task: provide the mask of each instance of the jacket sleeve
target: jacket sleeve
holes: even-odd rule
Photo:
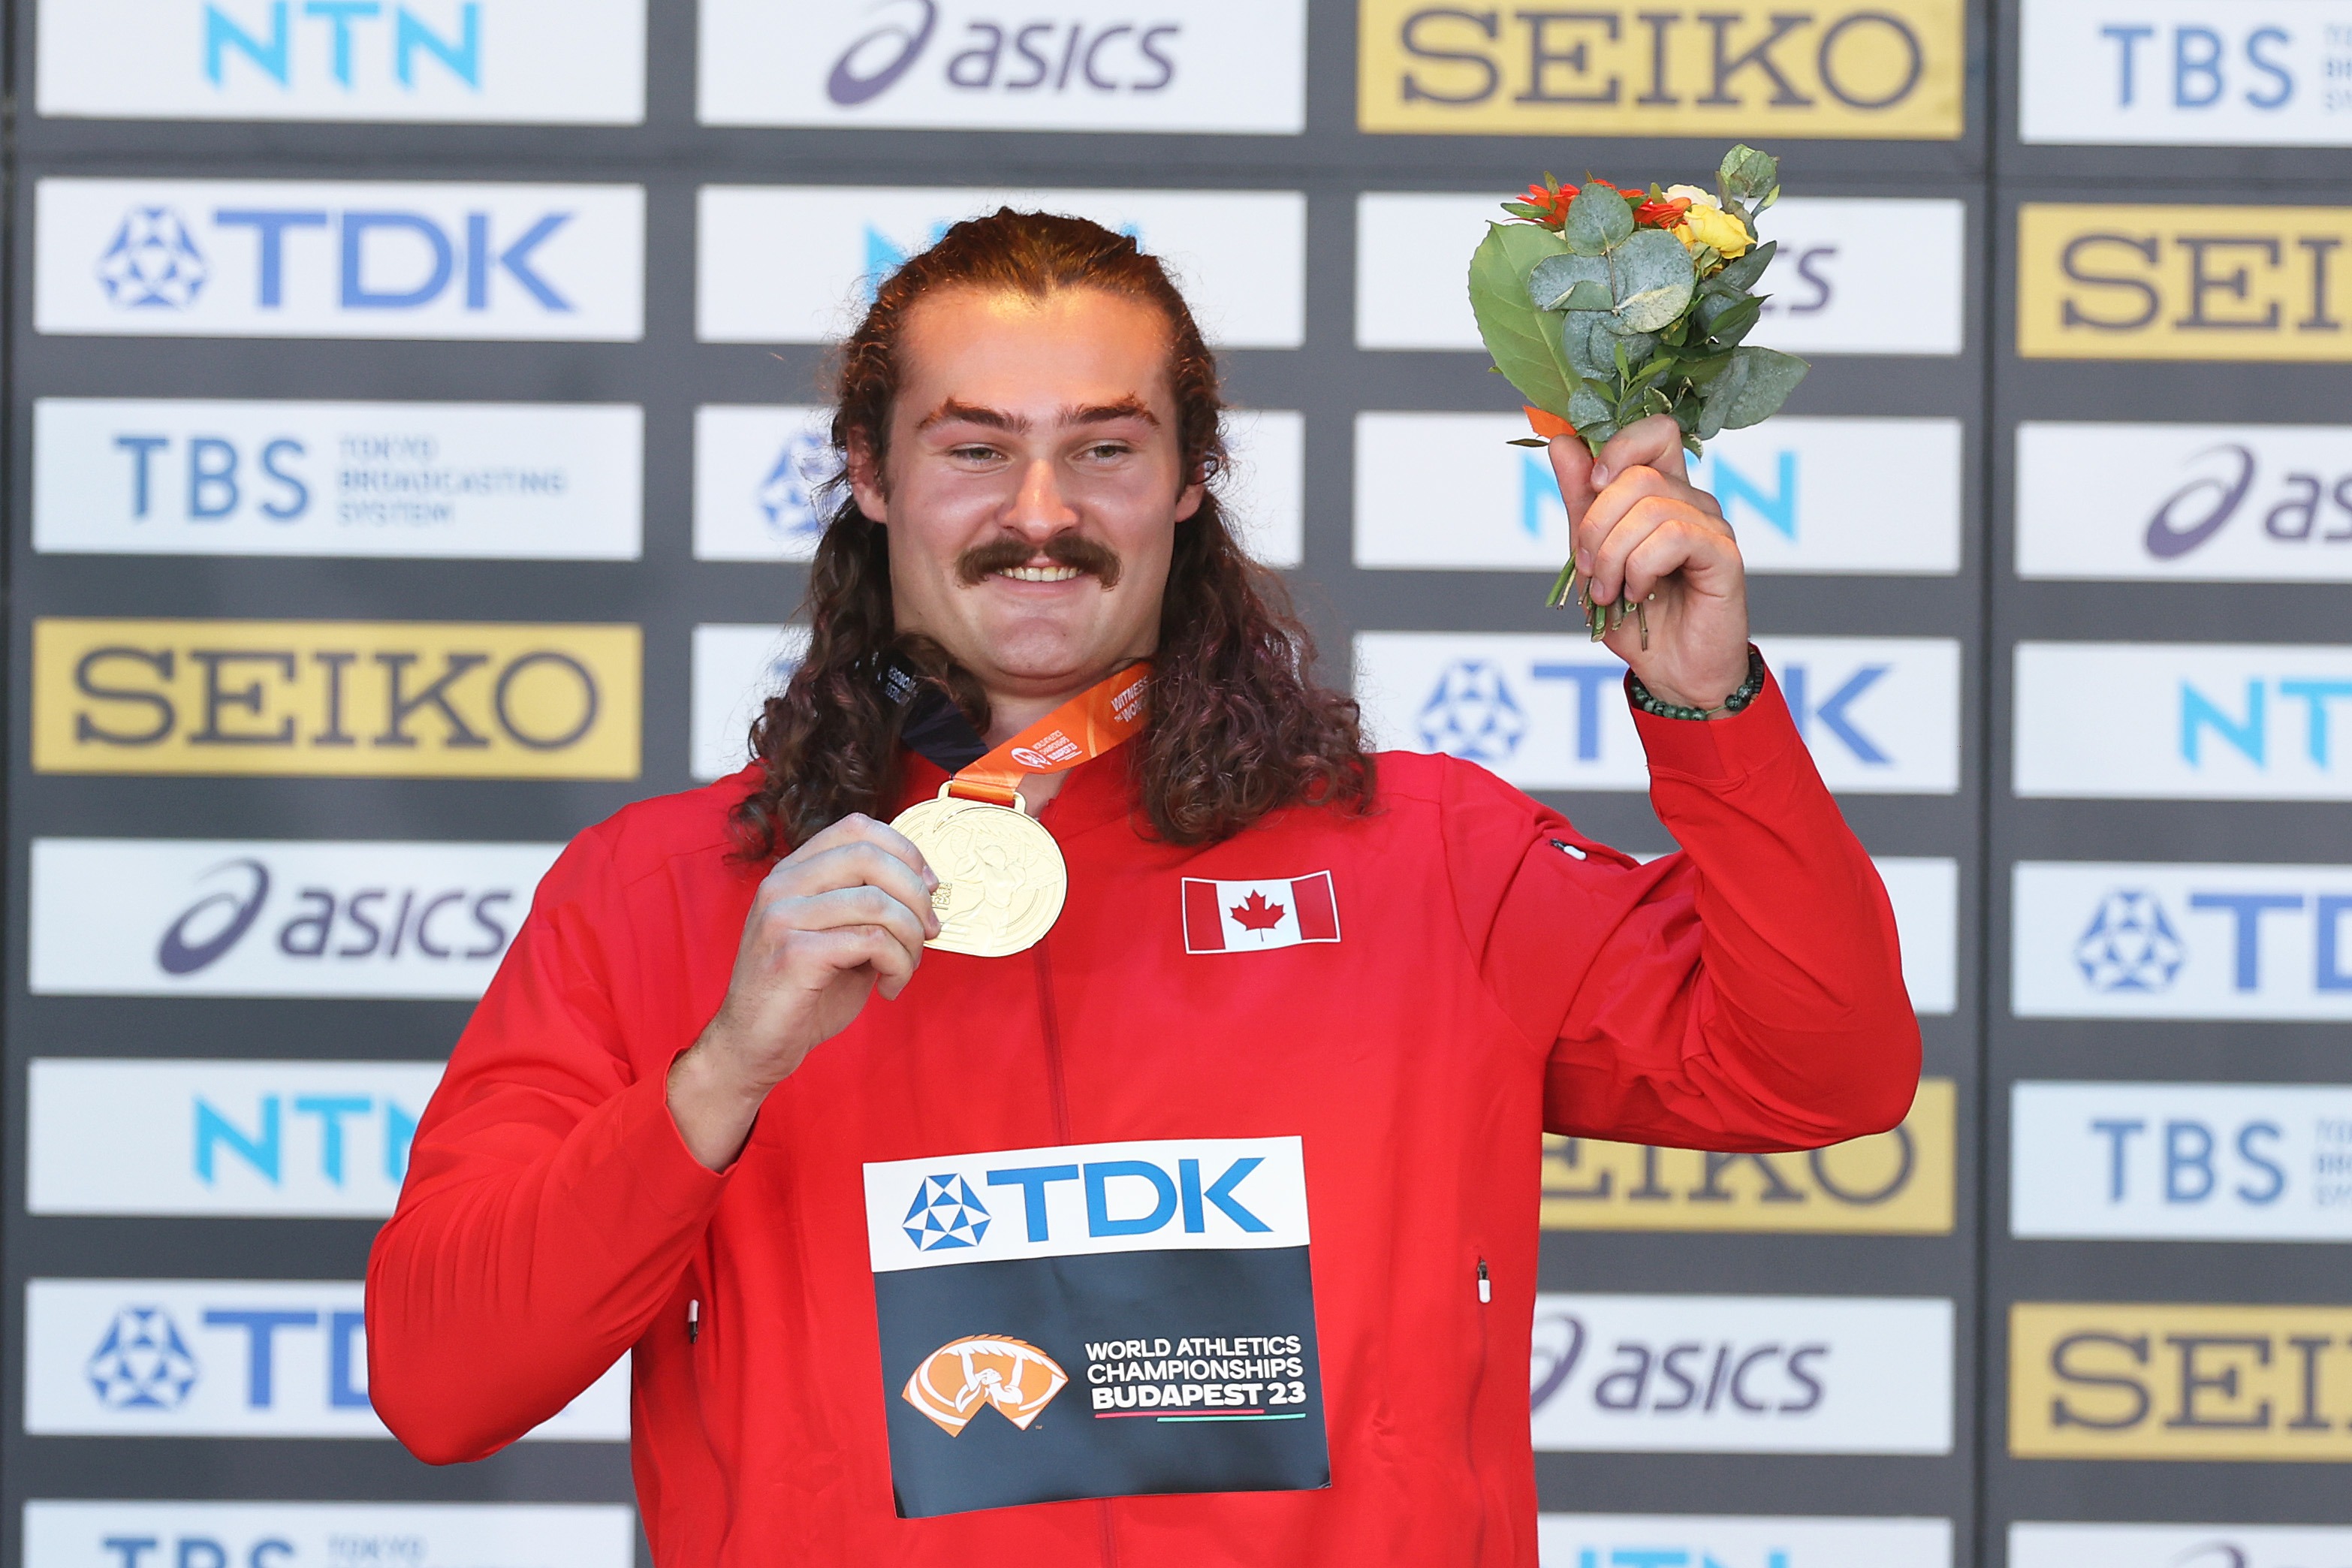
[[[1820,778],[1776,686],[1770,681],[1742,714],[1701,723],[1634,713],[1650,761],[1652,803],[1682,850],[1643,866],[1577,836],[1563,818],[1465,763],[1451,768],[1444,815],[1450,870],[1465,934],[1491,993],[1531,1041],[1550,1042],[1545,1089],[1546,1128],[1570,1135],[1732,1152],[1816,1147],[1891,1128],[1907,1113],[1918,1080],[1919,1029],[1903,984],[1893,912],[1877,873]]]
[[[667,1110],[665,1073],[637,1074],[609,995],[605,944],[625,942],[608,853],[593,830],[574,841],[542,881],[530,913],[465,1032],[417,1128],[400,1203],[372,1247],[365,1297],[370,1391],[376,1410],[410,1452],[433,1464],[482,1458],[553,1415],[614,1365],[673,1292],[726,1184],[688,1152]]]

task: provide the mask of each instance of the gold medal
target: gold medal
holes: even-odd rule
[[[943,792],[938,798],[919,803],[899,815],[891,825],[918,847],[940,883],[931,900],[942,931],[925,946],[982,957],[1006,956],[1026,950],[1045,935],[1061,913],[1067,888],[1066,867],[1054,837],[1025,811],[954,796]]]

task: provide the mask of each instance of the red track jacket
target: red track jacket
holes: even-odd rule
[[[1703,724],[1639,716],[1657,810],[1684,852],[1640,866],[1469,763],[1385,753],[1371,816],[1293,808],[1208,849],[1172,848],[1140,836],[1125,750],[1076,770],[1042,816],[1069,862],[1068,903],[1052,934],[1027,953],[993,961],[932,952],[897,1003],[877,1001],[771,1096],[739,1161],[715,1174],[688,1154],[665,1109],[665,1074],[722,998],[760,868],[730,860],[725,817],[755,774],[634,805],[577,837],[551,870],[419,1126],[402,1202],[373,1246],[365,1296],[373,1401],[408,1448],[436,1464],[483,1458],[556,1412],[625,1353],[634,1352],[633,1458],[646,1530],[664,1568],[761,1564],[1507,1565],[1537,1563],[1527,1377],[1537,1259],[1539,1131],[1738,1152],[1817,1146],[1889,1128],[1908,1110],[1919,1049],[1884,889],[1822,783],[1775,688],[1740,715]],[[1129,1420],[1080,1373],[1034,1426],[1015,1424],[1016,1401],[1054,1393],[1010,1361],[961,1361],[968,1386],[1013,1418],[927,1414],[877,1341],[877,1274],[901,1216],[873,1212],[860,1172],[887,1161],[940,1164],[906,1215],[907,1256],[933,1244],[925,1201],[989,1211],[1008,1246],[1035,1244],[1047,1215],[1038,1203],[1150,1201],[1137,1162],[990,1170],[1075,1145],[1184,1139],[1299,1141],[1312,1240],[1310,1366],[1328,1458],[1320,1489],[1178,1491],[900,1517],[893,1454],[1093,1454],[1119,1438],[1215,1445],[1306,1428]],[[1184,1161],[1184,1231],[1244,1237],[1274,1167]],[[1285,1383],[1224,1387],[1267,1421]],[[1261,1356],[1281,1342],[1217,1338],[1192,1350]],[[908,802],[936,793],[941,774],[912,761]],[[1255,1361],[1192,1362],[1191,1375],[1266,1371]],[[990,1266],[1063,1272],[1087,1258]],[[943,1268],[888,1279],[934,1283],[961,1277]]]

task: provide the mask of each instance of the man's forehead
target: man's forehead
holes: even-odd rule
[[[1104,290],[1075,288],[1039,299],[1006,291],[958,289],[939,291],[919,301],[905,319],[899,348],[899,410],[920,430],[954,418],[1026,430],[1140,418],[1157,426],[1172,405],[1168,325],[1151,304]]]

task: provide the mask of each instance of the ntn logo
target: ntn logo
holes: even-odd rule
[[[496,291],[515,287],[549,312],[572,313],[576,307],[540,272],[535,253],[575,216],[568,210],[547,211],[516,233],[494,222],[495,214],[480,210],[464,212],[456,222],[410,208],[218,207],[209,215],[217,244],[247,230],[254,237],[255,308],[274,310],[286,308],[289,271],[311,279],[323,268],[336,307],[355,310],[397,310],[430,306],[457,288],[467,311],[490,311]],[[184,308],[194,303],[210,270],[185,216],[170,207],[141,205],[128,211],[100,258],[97,276],[117,306]]]
[[[2272,691],[2277,694],[2276,718],[2290,737],[2300,733],[2302,755],[2315,768],[2333,767],[2333,701],[2352,699],[2352,679],[2330,677],[2271,678],[2251,677],[2244,681],[2242,695],[2213,696],[2187,678],[2180,679],[2179,752],[2190,766],[2203,766],[2209,733],[2257,768],[2268,769],[2272,762],[2273,719]],[[2289,704],[2301,704],[2299,715]]]
[[[205,78],[216,87],[228,88],[234,72],[246,65],[284,88],[291,87],[297,65],[316,58],[341,88],[353,88],[355,61],[370,70],[383,66],[403,88],[415,88],[419,55],[436,62],[450,78],[478,92],[481,87],[481,0],[466,0],[436,8],[454,12],[455,26],[438,31],[410,4],[364,0],[275,0],[258,7],[210,0],[204,6],[204,64]],[[295,22],[299,16],[313,49],[298,51]]]
[[[1736,531],[1743,510],[1794,543],[1798,537],[1800,453],[1784,447],[1772,454],[1773,474],[1769,489],[1718,452],[1712,452],[1693,464],[1692,483],[1714,494]],[[1522,453],[1520,527],[1529,539],[1566,538],[1568,517],[1549,462]]]
[[[1755,1416],[1803,1415],[1820,1407],[1825,1394],[1822,1363],[1832,1352],[1828,1342],[1750,1343],[1738,1339],[1682,1340],[1660,1345],[1629,1338],[1613,1343],[1605,1364],[1596,1360],[1590,1367],[1589,1402],[1601,1411],[1629,1414]],[[1592,1344],[1585,1321],[1574,1313],[1553,1313],[1538,1320],[1531,1369],[1531,1404],[1538,1412],[1570,1384]]]
[[[317,1174],[335,1187],[346,1184],[348,1127],[380,1123],[379,1152],[382,1179],[396,1186],[404,1177],[418,1117],[388,1096],[352,1095],[298,1095],[289,1098],[294,1115],[317,1119]],[[194,1171],[205,1185],[215,1185],[223,1153],[237,1159],[272,1186],[282,1185],[285,1173],[285,1110],[289,1097],[272,1093],[257,1097],[253,1115],[244,1125],[200,1094],[194,1097]]]
[[[297,959],[398,961],[409,953],[425,962],[486,961],[502,955],[509,937],[507,909],[519,896],[515,889],[386,885],[347,889],[311,885],[294,889],[274,936],[278,952]],[[154,960],[164,973],[177,977],[202,972],[234,950],[264,915],[274,882],[268,866],[257,858],[241,858],[211,868],[199,880],[226,876],[230,882],[197,898],[164,930]]]
[[[1181,31],[1181,23],[1158,19],[1102,22],[1032,16],[963,19],[961,37],[940,40],[940,80],[960,91],[1145,93],[1163,91],[1175,79],[1176,64],[1166,52]],[[833,65],[826,80],[826,94],[835,104],[853,108],[880,97],[919,64],[940,26],[940,0],[886,0],[884,8],[898,12],[850,43]]]

